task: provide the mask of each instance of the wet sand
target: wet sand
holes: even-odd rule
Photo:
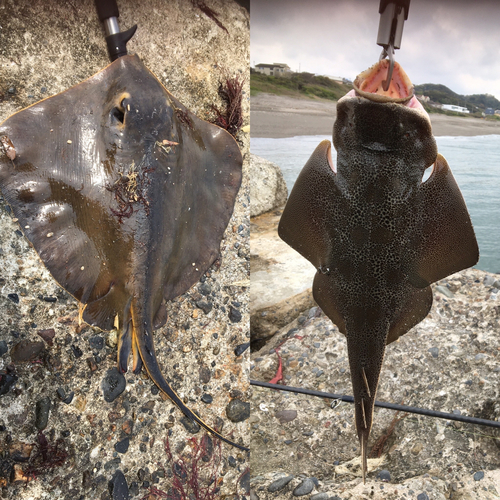
[[[303,99],[262,93],[251,97],[251,137],[281,138],[302,135],[331,135],[333,128],[333,124],[336,118],[336,102],[320,99]],[[434,136],[468,136],[500,134],[500,121],[488,121],[483,119],[451,116],[439,114],[430,114]]]

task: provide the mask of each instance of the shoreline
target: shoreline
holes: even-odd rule
[[[331,135],[336,117],[336,102],[323,99],[303,99],[292,97],[262,93],[251,97],[251,129],[250,134],[251,138],[281,138],[305,135]],[[500,135],[500,121],[488,121],[478,118],[458,117],[441,114],[429,114],[434,136],[463,136]]]

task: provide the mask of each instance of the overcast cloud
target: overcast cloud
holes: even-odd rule
[[[376,44],[380,16],[378,12],[379,0],[251,0],[251,64],[279,62],[286,63],[295,71],[301,70],[313,73],[346,77],[353,80],[358,73],[372,65],[378,60],[382,48]],[[396,59],[402,66],[414,84],[431,83],[441,83],[460,94],[472,94],[489,93],[500,99],[500,3],[492,0],[411,0],[409,16],[404,26],[401,49],[396,51]]]

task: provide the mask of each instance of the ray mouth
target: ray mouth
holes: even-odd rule
[[[386,103],[393,103],[400,104],[419,111],[427,115],[427,113],[414,94],[414,90],[413,85],[407,75],[399,64],[395,61],[392,77],[388,89],[384,91],[383,84],[387,77],[389,66],[389,60],[383,59],[368,69],[358,75],[353,84],[354,88],[344,97],[363,97],[373,102]]]

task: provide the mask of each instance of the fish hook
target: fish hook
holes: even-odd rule
[[[381,60],[388,56],[389,62],[389,66],[386,80],[382,81],[384,91],[387,91],[389,88],[393,73],[395,60],[394,55],[394,47],[391,43],[387,46],[384,46],[379,60]]]

